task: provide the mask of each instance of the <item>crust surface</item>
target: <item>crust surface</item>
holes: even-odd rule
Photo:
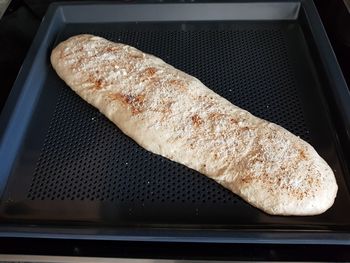
[[[280,126],[261,119],[234,105],[208,88],[197,79],[175,68],[156,57],[142,52],[130,46],[113,42],[91,35],[78,35],[62,42],[52,51],[51,62],[58,75],[83,99],[97,108],[126,134],[145,149],[191,168],[209,177],[241,197],[252,205],[270,214],[277,215],[311,215],[320,214],[332,206],[338,189],[333,171],[309,144]]]

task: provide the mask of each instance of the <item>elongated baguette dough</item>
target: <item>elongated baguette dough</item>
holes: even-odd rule
[[[277,215],[315,215],[323,212],[332,206],[338,189],[334,175],[330,167],[317,153],[311,145],[279,126],[256,117],[246,111],[235,106],[209,89],[197,79],[167,64],[159,58],[142,52],[130,46],[111,42],[105,39],[91,35],[77,35],[61,43],[52,51],[51,62],[58,75],[82,98],[97,108],[125,133],[147,150],[163,156],[200,172],[240,196],[252,205],[270,214]]]

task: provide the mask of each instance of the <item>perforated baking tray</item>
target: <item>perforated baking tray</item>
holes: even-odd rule
[[[347,149],[350,114],[350,97],[340,71],[312,2],[258,2],[207,4],[133,4],[126,5],[106,4],[54,4],[48,11],[20,73],[1,119],[1,132],[0,171],[2,196],[0,208],[1,223],[0,234],[4,236],[35,236],[96,239],[192,241],[213,242],[302,242],[349,243],[350,225]],[[310,217],[281,217],[268,215],[254,208],[211,180],[188,168],[146,151],[132,141],[95,109],[81,99],[56,75],[49,62],[51,49],[59,42],[79,33],[95,34],[117,42],[129,44],[163,59],[170,64],[200,79],[203,83],[228,100],[260,117],[279,124],[312,144],[334,169],[339,187],[339,192],[334,206],[322,215]]]

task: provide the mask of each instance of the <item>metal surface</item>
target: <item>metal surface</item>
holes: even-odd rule
[[[0,0],[0,19],[1,19],[7,8],[11,2],[11,0]]]
[[[164,21],[204,21],[227,20],[233,19],[237,21],[254,20],[292,20],[296,19],[299,12],[300,4],[297,2],[256,2],[253,9],[251,3],[244,3],[234,4],[220,3],[214,4],[210,3],[206,4],[197,3],[189,4],[136,4],[132,6],[124,5],[120,5],[117,10],[118,15],[115,14],[115,8],[111,8],[107,5],[96,5],[93,13],[90,13],[89,20],[90,23],[115,22],[133,22],[137,21],[141,22]],[[84,16],[77,15],[77,13],[85,13],[90,11],[90,7],[83,4],[72,4],[69,9],[65,10],[64,17],[70,22],[74,23],[87,22]]]
[[[191,263],[189,262],[201,263],[212,262],[210,263],[229,262],[237,262],[235,261],[214,261],[194,260],[196,261],[190,260],[181,260],[159,259],[148,259],[126,258],[114,258],[92,257],[78,257],[56,256],[29,255],[16,255],[12,254],[2,255],[0,253],[0,262],[6,261],[7,262],[35,262],[58,263],[62,262],[67,263],[77,263],[81,262],[88,263],[92,262],[93,263],[113,263],[113,262],[117,263],[121,262],[130,263]]]
[[[339,132],[348,128],[350,98],[333,54],[316,17],[314,7],[304,3],[292,2],[270,5],[253,3],[255,12],[247,8],[248,4],[121,5],[56,5],[51,8],[34,42],[1,120],[2,140],[0,154],[2,188],[6,185],[1,204],[1,218],[4,225],[2,236],[56,236],[81,238],[126,240],[225,242],[259,242],[348,244],[350,224],[347,159],[338,138],[342,138]],[[270,216],[259,211],[207,178],[185,167],[145,151],[124,135],[103,116],[73,93],[56,75],[49,64],[48,55],[56,43],[78,33],[91,33],[135,46],[143,51],[157,55],[174,66],[200,79],[209,87],[235,104],[262,118],[278,123],[311,143],[334,169],[339,186],[339,192],[334,206],[324,214],[313,217],[284,217]],[[188,12],[172,13],[174,6],[183,10],[193,10],[191,19]],[[242,14],[233,10],[245,11],[249,20],[242,21]],[[139,12],[150,7],[146,15]],[[232,12],[213,12],[219,10],[231,10]]]
[[[0,261],[13,262],[37,262],[58,263],[62,262],[67,263],[77,263],[81,262],[88,263],[92,262],[93,263],[113,263],[113,262],[117,263],[121,262],[130,263],[194,263],[205,263],[209,262],[211,263],[228,262],[226,263],[233,262],[242,262],[240,261],[229,261],[225,260],[221,261],[215,260],[181,260],[159,259],[148,259],[126,258],[117,258],[95,257],[78,257],[56,256],[27,255],[0,254]],[[271,262],[269,261],[259,261],[263,263],[266,262]],[[255,261],[244,261],[248,263]],[[294,261],[286,261],[292,263]],[[275,262],[282,262],[280,261],[272,261]],[[302,262],[301,260],[297,262]]]

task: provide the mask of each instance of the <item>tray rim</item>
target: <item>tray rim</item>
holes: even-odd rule
[[[304,231],[302,232],[290,230],[283,231],[251,230],[230,230],[222,229],[218,230],[170,228],[134,228],[130,229],[116,228],[111,229],[109,228],[80,228],[54,227],[43,226],[45,227],[30,226],[26,227],[22,226],[0,226],[0,238],[22,238],[63,239],[92,240],[148,242],[202,243],[251,244],[251,243],[262,244],[285,244],[326,245],[350,245],[350,232],[317,231]]]
[[[226,231],[227,237],[222,236],[222,231],[205,229],[197,230],[161,229],[153,228],[142,229],[128,235],[122,232],[109,234],[97,234],[93,231],[86,234],[81,234],[83,227],[77,234],[75,229],[39,226],[39,228],[10,225],[0,225],[0,237],[16,237],[65,238],[88,239],[118,240],[129,241],[165,241],[188,242],[211,242],[246,243],[274,243],[297,244],[350,244],[350,232],[320,231],[306,231],[291,233],[284,231],[271,232],[267,231]],[[62,8],[73,5],[92,7],[101,3],[92,2],[88,3],[68,2],[51,4],[42,22],[30,48],[4,107],[0,117],[0,164],[5,164],[5,169],[0,170],[0,195],[2,195],[11,169],[11,165],[15,160],[17,150],[21,143],[21,133],[26,127],[25,122],[19,130],[16,124],[19,119],[23,119],[23,114],[30,114],[31,104],[26,103],[29,93],[35,103],[35,94],[28,83],[35,61],[32,63],[48,40],[56,35],[59,27],[54,30],[49,30],[57,23],[57,18],[67,22]],[[326,53],[320,57],[328,78],[336,88],[332,90],[338,106],[346,109],[340,117],[345,125],[347,134],[350,134],[350,94],[334,53],[314,5],[312,1],[303,0],[297,1],[281,1],[276,2],[299,3],[300,8],[304,9],[314,39],[318,40],[316,46],[319,52]],[[134,6],[137,4],[118,4],[118,6]],[[15,144],[9,138],[17,137],[18,139]],[[246,3],[264,2],[262,1],[242,1]],[[101,233],[100,227],[96,233]],[[192,233],[186,237],[185,233]],[[156,6],[165,4],[152,4]],[[221,236],[215,236],[219,232]],[[216,5],[214,4],[202,4],[206,5]],[[182,5],[181,2],[175,5]],[[298,7],[298,16],[300,11]]]

